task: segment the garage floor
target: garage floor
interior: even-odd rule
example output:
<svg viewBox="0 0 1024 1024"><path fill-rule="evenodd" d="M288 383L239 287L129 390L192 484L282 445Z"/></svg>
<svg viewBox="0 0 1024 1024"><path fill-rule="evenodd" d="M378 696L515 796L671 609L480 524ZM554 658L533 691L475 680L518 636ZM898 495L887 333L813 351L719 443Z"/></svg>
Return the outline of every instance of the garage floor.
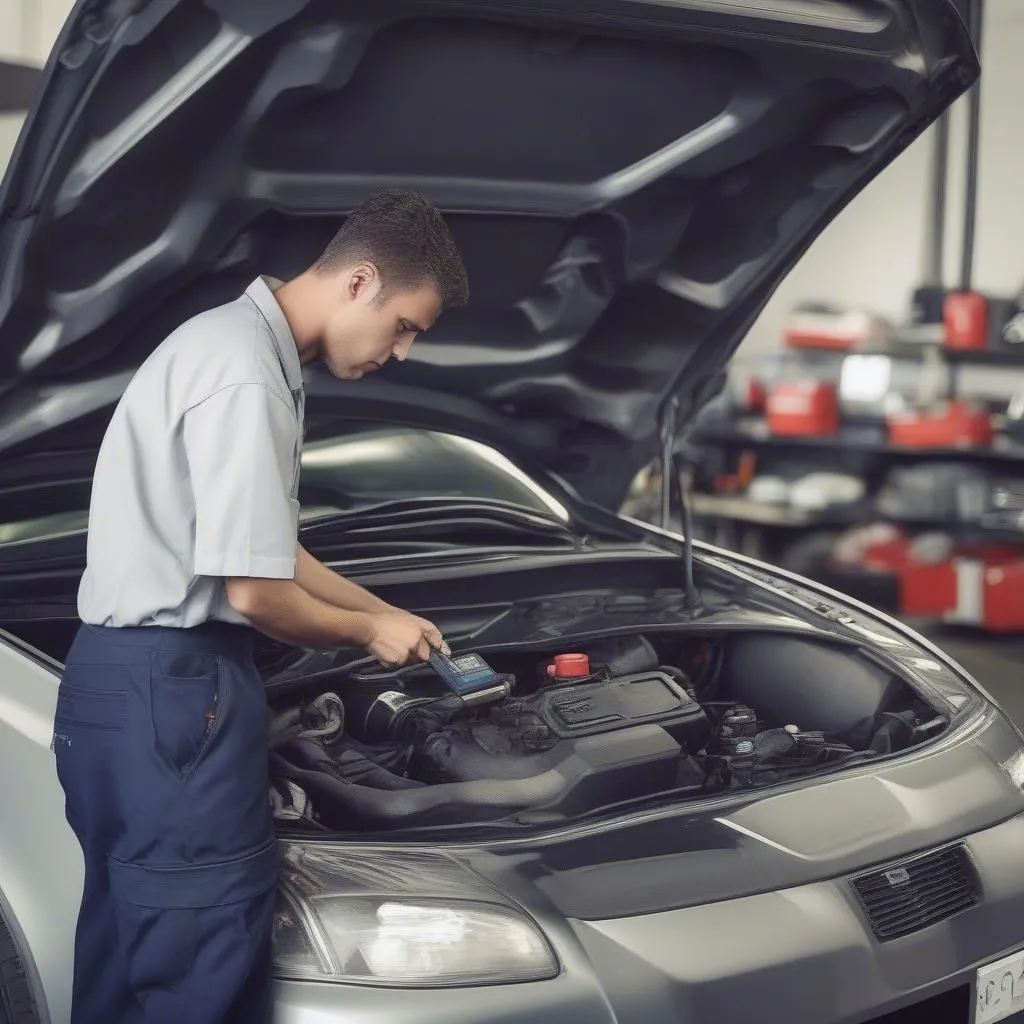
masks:
<svg viewBox="0 0 1024 1024"><path fill-rule="evenodd" d="M1024 727L1024 637L995 638L968 631L932 628L923 630L930 639L963 665L992 695L1019 726Z"/></svg>

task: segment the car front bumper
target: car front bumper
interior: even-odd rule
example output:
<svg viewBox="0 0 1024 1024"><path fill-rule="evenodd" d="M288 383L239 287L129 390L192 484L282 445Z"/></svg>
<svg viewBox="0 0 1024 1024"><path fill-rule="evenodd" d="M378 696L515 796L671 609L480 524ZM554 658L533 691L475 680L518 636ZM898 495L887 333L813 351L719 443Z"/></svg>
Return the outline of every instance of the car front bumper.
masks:
<svg viewBox="0 0 1024 1024"><path fill-rule="evenodd" d="M882 943L875 939L847 877L641 917L601 921L545 923L562 961L562 975L544 983L471 989L415 991L283 982L278 991L279 1024L515 1024L726 1024L860 1024L958 988L963 1024L973 1021L968 994L978 968L1024 946L1024 814L963 839L980 880L982 899L976 906L905 937Z"/></svg>

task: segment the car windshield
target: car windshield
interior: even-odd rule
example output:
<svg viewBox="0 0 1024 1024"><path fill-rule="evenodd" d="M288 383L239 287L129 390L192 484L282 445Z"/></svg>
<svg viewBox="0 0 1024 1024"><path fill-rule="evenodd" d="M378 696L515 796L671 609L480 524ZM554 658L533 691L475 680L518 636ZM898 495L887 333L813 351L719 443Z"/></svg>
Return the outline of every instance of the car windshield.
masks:
<svg viewBox="0 0 1024 1024"><path fill-rule="evenodd" d="M309 440L304 445L299 495L305 516L342 511L405 498L456 497L504 501L568 521L566 508L503 455L484 444L450 434L407 428L375 427Z"/></svg>
<svg viewBox="0 0 1024 1024"><path fill-rule="evenodd" d="M479 442L448 434L420 429L353 424L344 429L322 428L304 445L299 495L302 521L390 501L415 498L473 498L505 502L568 521L568 512L558 501L501 453ZM62 497L61 490L48 485L46 496L39 501L40 514L19 516L0 523L0 544L34 541L84 530L88 521L88 488L70 486Z"/></svg>

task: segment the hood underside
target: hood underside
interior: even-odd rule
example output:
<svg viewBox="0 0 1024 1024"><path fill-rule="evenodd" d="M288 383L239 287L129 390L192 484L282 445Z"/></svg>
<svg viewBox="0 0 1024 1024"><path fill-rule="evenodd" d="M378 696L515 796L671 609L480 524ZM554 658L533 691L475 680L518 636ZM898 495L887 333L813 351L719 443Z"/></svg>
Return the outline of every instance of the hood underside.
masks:
<svg viewBox="0 0 1024 1024"><path fill-rule="evenodd" d="M464 253L473 294L469 308L448 313L414 347L408 363L352 384L309 371L307 392L344 416L379 418L469 435L558 474L588 499L613 506L656 449L661 413L675 396L683 426L721 380L722 369L778 283L836 213L973 82L979 67L962 19L944 0L609 0L522 2L419 0L81 0L63 32L4 184L0 229L0 463L54 449L94 447L128 377L155 345L186 317L233 298L259 273L288 278L310 264L350 209L374 187L418 189L441 206Z"/></svg>

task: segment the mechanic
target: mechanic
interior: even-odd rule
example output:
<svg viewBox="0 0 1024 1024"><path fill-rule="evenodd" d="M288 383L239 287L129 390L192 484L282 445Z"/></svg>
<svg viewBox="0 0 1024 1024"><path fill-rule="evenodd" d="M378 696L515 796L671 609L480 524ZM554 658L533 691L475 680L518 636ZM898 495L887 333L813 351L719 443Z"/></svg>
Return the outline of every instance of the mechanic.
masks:
<svg viewBox="0 0 1024 1024"><path fill-rule="evenodd" d="M468 290L462 259L439 212L420 195L385 191L370 197L350 215L315 266L285 284L260 277L235 301L197 316L173 332L140 367L116 408L99 452L91 498L86 569L79 591L80 628L70 651L59 692L53 744L69 822L84 850L85 882L76 935L72 1019L75 1024L257 1024L271 1017L271 937L279 866L268 794L266 700L253 659L253 628L286 643L309 647L359 646L389 667L427 659L432 648L450 652L434 624L394 607L331 571L297 544L298 486L304 406L301 366L320 357L335 376L351 380L407 355L413 342L446 308L466 303Z"/></svg>

